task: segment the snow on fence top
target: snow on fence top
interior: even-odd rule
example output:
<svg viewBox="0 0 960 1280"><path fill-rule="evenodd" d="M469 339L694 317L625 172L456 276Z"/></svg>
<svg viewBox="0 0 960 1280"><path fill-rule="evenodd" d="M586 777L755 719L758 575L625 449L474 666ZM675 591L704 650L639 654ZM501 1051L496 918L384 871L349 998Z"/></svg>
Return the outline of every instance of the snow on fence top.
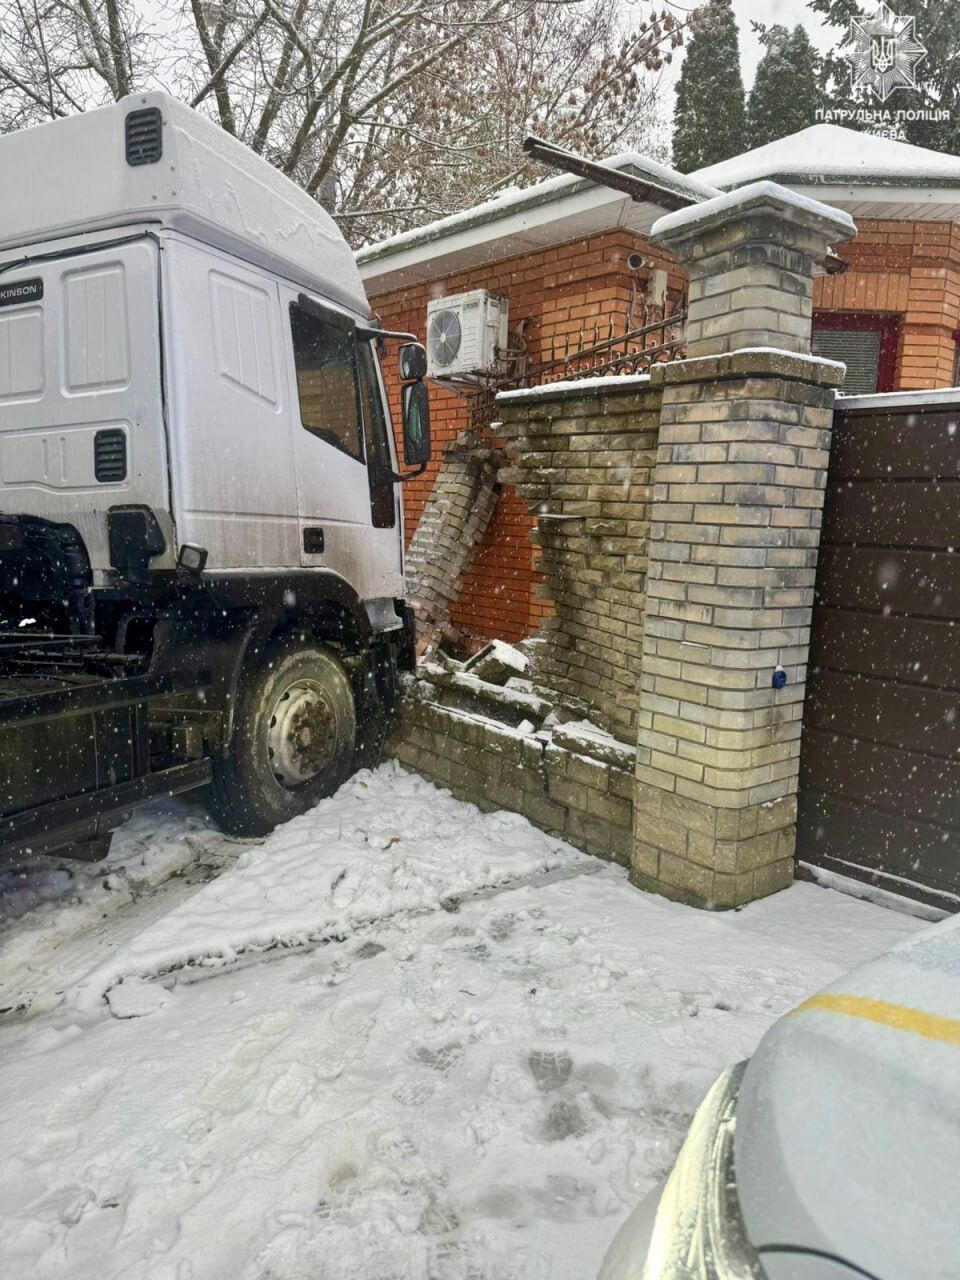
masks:
<svg viewBox="0 0 960 1280"><path fill-rule="evenodd" d="M496 397L497 403L586 392L593 394L607 393L636 386L650 384L650 373L636 374L599 376L553 382L535 386L499 392Z"/></svg>
<svg viewBox="0 0 960 1280"><path fill-rule="evenodd" d="M696 171L692 177L720 188L731 188L764 178L795 179L811 183L845 180L856 183L900 185L948 181L960 186L960 157L955 156L829 124L820 124L808 128L740 155Z"/></svg>
<svg viewBox="0 0 960 1280"><path fill-rule="evenodd" d="M170 96L159 92L131 96L114 105L0 137L0 251L62 236L147 223L175 229L262 266L367 315L369 308L352 253L331 217L309 195L246 146ZM161 157L148 162L128 163L126 147L127 117L133 112L159 111L161 123Z"/></svg>
<svg viewBox="0 0 960 1280"><path fill-rule="evenodd" d="M845 395L841 393L838 397L838 407L848 410L855 409L874 409L907 410L915 408L942 406L948 408L957 407L960 411L960 386L930 390L914 390L856 395Z"/></svg>

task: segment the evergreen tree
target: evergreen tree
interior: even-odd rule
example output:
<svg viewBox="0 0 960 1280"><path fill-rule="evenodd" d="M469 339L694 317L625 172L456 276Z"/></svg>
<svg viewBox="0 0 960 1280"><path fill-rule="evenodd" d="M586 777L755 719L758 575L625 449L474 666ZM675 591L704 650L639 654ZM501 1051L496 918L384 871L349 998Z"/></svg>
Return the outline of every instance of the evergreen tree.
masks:
<svg viewBox="0 0 960 1280"><path fill-rule="evenodd" d="M677 88L673 142L673 165L684 173L743 152L746 140L744 92L741 74L738 28L728 0L710 0L699 12L685 55Z"/></svg>
<svg viewBox="0 0 960 1280"><path fill-rule="evenodd" d="M837 29L838 43L824 58L821 76L825 106L836 108L887 108L893 113L899 110L942 113L943 119L904 120L898 129L903 141L960 156L960 4L955 0L896 0L890 6L900 18L915 18L915 35L928 51L916 68L917 85L915 89L899 88L884 105L864 90L852 92L849 35L851 20L876 16L876 0L808 0L809 9L823 17L824 23ZM850 127L871 130L870 126L852 119L834 121Z"/></svg>
<svg viewBox="0 0 960 1280"><path fill-rule="evenodd" d="M798 24L791 33L784 26L774 25L761 36L766 50L758 67L747 110L747 134L749 147L757 147L776 140L814 124L819 100L819 58L803 27Z"/></svg>

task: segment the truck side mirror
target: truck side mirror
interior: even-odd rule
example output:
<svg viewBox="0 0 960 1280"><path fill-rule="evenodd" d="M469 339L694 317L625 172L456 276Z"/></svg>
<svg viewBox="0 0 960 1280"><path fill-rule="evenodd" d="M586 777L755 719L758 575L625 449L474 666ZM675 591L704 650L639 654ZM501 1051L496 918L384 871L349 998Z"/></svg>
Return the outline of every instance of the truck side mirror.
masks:
<svg viewBox="0 0 960 1280"><path fill-rule="evenodd" d="M408 342L400 346L398 356L400 381L409 381L422 379L425 375L427 370L427 357L425 347L418 342Z"/></svg>
<svg viewBox="0 0 960 1280"><path fill-rule="evenodd" d="M404 448L404 460L406 465L424 467L431 458L431 443L429 419L429 406L427 388L422 379L403 385L401 393L402 419L402 429Z"/></svg>

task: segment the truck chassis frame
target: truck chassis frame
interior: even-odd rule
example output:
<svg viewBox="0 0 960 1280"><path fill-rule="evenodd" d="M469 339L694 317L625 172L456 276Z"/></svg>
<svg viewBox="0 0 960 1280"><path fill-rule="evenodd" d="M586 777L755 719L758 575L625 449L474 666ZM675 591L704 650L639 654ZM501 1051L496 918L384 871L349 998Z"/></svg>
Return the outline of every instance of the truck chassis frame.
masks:
<svg viewBox="0 0 960 1280"><path fill-rule="evenodd" d="M137 661L105 650L96 636L0 633L0 863L76 845L79 854L104 838L138 805L152 798L193 790L210 782L211 764L209 758L174 762L157 758L151 751L149 711L153 701L164 696L203 689L211 680L208 672L177 670L154 673L135 670ZM44 795L24 807L13 798L30 793L17 783L43 762ZM52 780L49 771L61 760L60 777ZM51 740L63 748L55 753L48 751ZM63 793L50 800L51 791Z"/></svg>

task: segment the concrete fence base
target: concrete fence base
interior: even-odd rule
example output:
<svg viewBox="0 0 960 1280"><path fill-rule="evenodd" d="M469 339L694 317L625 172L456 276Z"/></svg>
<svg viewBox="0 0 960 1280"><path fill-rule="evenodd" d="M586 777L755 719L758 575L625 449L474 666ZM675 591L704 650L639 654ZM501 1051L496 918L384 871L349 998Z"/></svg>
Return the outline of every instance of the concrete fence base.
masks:
<svg viewBox="0 0 960 1280"><path fill-rule="evenodd" d="M505 809L521 813L535 825L589 853L630 866L633 847L634 751L597 729L571 724L545 729L530 726L546 718L550 704L498 688L478 689L479 682L465 680L458 684L432 672L432 679L414 680L409 685L389 742L389 750L401 763L486 811ZM493 718L510 716L516 723Z"/></svg>

